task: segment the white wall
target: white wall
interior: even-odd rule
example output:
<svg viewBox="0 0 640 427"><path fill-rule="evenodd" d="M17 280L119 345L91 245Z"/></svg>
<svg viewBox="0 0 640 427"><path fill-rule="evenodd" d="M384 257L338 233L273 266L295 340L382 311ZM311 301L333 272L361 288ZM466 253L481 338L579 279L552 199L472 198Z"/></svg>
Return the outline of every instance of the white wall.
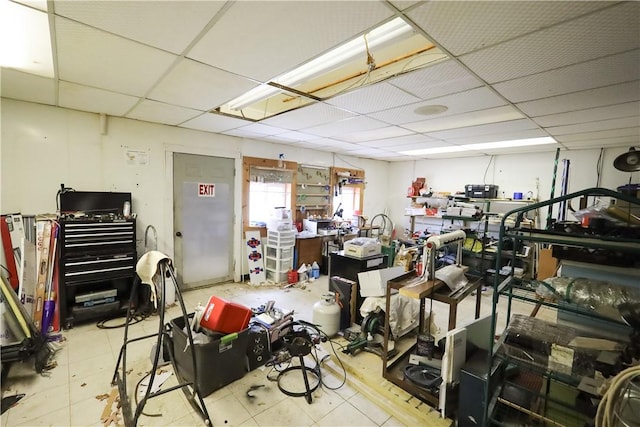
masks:
<svg viewBox="0 0 640 427"><path fill-rule="evenodd" d="M314 165L363 168L367 179L364 213L371 216L384 211L387 207L389 163L288 146L113 117L108 117L106 134L102 135L99 115L2 98L0 103L1 123L0 153L1 163L1 187L0 212L21 212L25 214L54 213L56 209L56 194L62 184L80 191L120 191L132 193L134 211L138 216L137 226L139 251L143 249L144 229L152 224L158 231L158 249L173 257L172 190L172 151L232 158L236 159L236 184L235 201L237 246L234 250L236 259L244 258L241 228L241 159L242 155L276 159L281 152L287 160ZM129 165L124 154L131 150L147 153L148 165ZM237 262L236 280L240 278L240 262Z"/></svg>
<svg viewBox="0 0 640 427"><path fill-rule="evenodd" d="M408 188L416 177L426 177L426 188L430 187L436 192L463 192L466 184L495 184L499 186L498 196L513 197L514 192L526 193L531 190L535 198L542 201L550 198L555 156L555 152L542 152L523 155L506 155L488 156L391 163L389 176L390 188L389 204L391 208L391 216L395 224L408 228L409 218L404 216L404 210L411 202L406 196ZM597 165L600 149L583 150L561 151L558 163L554 196L560 196L563 170L563 159L569 159L568 193L596 186L597 180ZM629 174L621 172L613 168L613 161L617 155L626 152L628 148L604 149L602 163L603 167L599 186L615 190L618 186L628 184L630 177L634 183L640 181L640 173ZM543 222L547 211L541 213Z"/></svg>

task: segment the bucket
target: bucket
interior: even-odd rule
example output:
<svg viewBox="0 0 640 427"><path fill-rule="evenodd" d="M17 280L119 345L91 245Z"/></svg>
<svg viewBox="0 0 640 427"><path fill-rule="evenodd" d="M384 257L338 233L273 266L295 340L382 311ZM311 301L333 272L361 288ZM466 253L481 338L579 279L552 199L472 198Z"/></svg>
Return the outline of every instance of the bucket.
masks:
<svg viewBox="0 0 640 427"><path fill-rule="evenodd" d="M416 353L420 356L433 357L435 345L435 339L433 336L425 334L419 334L417 340Z"/></svg>

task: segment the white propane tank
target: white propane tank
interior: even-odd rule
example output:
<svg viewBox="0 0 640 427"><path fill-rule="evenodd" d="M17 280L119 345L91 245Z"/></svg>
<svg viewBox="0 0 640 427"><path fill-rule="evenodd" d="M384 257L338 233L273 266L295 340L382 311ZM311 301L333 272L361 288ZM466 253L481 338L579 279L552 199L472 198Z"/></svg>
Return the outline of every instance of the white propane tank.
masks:
<svg viewBox="0 0 640 427"><path fill-rule="evenodd" d="M320 330L324 332L328 337L332 337L338 334L340 322L340 308L335 299L335 295L332 291L322 295L321 300L316 302L313 307L313 323L318 326Z"/></svg>

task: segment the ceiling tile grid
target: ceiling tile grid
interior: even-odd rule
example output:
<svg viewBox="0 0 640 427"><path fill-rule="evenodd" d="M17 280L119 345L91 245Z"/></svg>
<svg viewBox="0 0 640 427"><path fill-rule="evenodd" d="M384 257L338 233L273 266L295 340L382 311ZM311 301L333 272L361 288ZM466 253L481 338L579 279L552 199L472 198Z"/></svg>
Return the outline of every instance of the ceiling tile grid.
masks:
<svg viewBox="0 0 640 427"><path fill-rule="evenodd" d="M544 2L536 1L504 1L494 2L480 1L476 2L464 1L430 1L408 12L408 16L421 27L442 46L456 56L497 44L610 5L610 2L585 2L563 1Z"/></svg>
<svg viewBox="0 0 640 427"><path fill-rule="evenodd" d="M446 142L456 145L461 145L492 142L513 140L546 137L550 135L542 129L529 129L523 130L521 129L513 132L505 132L477 135L469 135L459 138L448 138Z"/></svg>
<svg viewBox="0 0 640 427"><path fill-rule="evenodd" d="M424 100L435 98L476 88L485 85L454 60L448 60L429 67L417 70L413 72L404 74L389 80L389 83L410 93Z"/></svg>
<svg viewBox="0 0 640 427"><path fill-rule="evenodd" d="M153 89L149 94L148 98L185 107L203 110L210 110L238 96L254 87L255 83L249 80L216 68L191 60L182 58L170 71Z"/></svg>
<svg viewBox="0 0 640 427"><path fill-rule="evenodd" d="M125 117L146 121L171 125L178 125L202 114L202 112L159 102L151 100L143 100L132 109Z"/></svg>
<svg viewBox="0 0 640 427"><path fill-rule="evenodd" d="M640 100L640 80L608 86L562 95L531 101L524 102L516 104L519 109L531 117L567 112L582 110L595 107L604 106Z"/></svg>
<svg viewBox="0 0 640 427"><path fill-rule="evenodd" d="M377 128L372 130L349 133L341 135L341 140L349 142L360 143L373 141L388 138L408 135L413 133L412 131L396 126L388 126L381 128Z"/></svg>
<svg viewBox="0 0 640 427"><path fill-rule="evenodd" d="M636 118L640 117L640 102L629 102L620 104L601 107L564 113L536 117L535 122L544 128L548 128L554 126L568 125L593 122L602 120L629 117Z"/></svg>
<svg viewBox="0 0 640 427"><path fill-rule="evenodd" d="M372 130L388 126L385 123L365 116L357 116L318 126L303 129L303 132L324 137L330 137L346 133Z"/></svg>
<svg viewBox="0 0 640 427"><path fill-rule="evenodd" d="M383 82L364 87L360 89L351 91L343 95L337 96L326 101L326 103L351 111L361 114L367 114L372 112L384 110L410 103L419 102L421 99L406 92L386 82Z"/></svg>
<svg viewBox="0 0 640 427"><path fill-rule="evenodd" d="M198 130L217 133L247 125L247 121L232 117L209 113L205 113L182 123L179 125L182 127Z"/></svg>
<svg viewBox="0 0 640 427"><path fill-rule="evenodd" d="M608 137L606 138L582 139L578 141L563 142L563 146L569 149L601 148L602 147L627 147L636 145L640 135L636 135L634 136Z"/></svg>
<svg viewBox="0 0 640 427"><path fill-rule="evenodd" d="M370 117L392 124L400 125L417 121L424 120L425 116L414 112L416 108L427 105L444 105L449 108L446 112L438 115L438 117L445 117L456 114L488 108L491 108L507 104L503 99L488 88L482 87L464 92L433 99L431 100L370 114Z"/></svg>
<svg viewBox="0 0 640 427"><path fill-rule="evenodd" d="M632 51L545 72L493 85L495 89L513 103L533 100L590 89L637 80L640 70L640 48Z"/></svg>
<svg viewBox="0 0 640 427"><path fill-rule="evenodd" d="M54 10L57 15L64 16L79 22L161 49L174 53L180 54L203 29L223 6L225 2L211 1L109 1L75 1L54 1Z"/></svg>
<svg viewBox="0 0 640 427"><path fill-rule="evenodd" d="M404 124L403 127L416 132L431 132L455 128L465 127L498 122L508 121L523 118L523 114L511 105L492 108L440 118L437 118Z"/></svg>
<svg viewBox="0 0 640 427"><path fill-rule="evenodd" d="M175 61L176 56L160 50L153 48L62 18L55 18L59 78L71 82L131 95L143 96L164 73L167 68Z"/></svg>
<svg viewBox="0 0 640 427"><path fill-rule="evenodd" d="M498 123L494 123L441 131L431 132L425 134L436 139L448 140L454 138L463 138L469 136L485 135L524 130L537 129L538 127L531 119L519 119Z"/></svg>
<svg viewBox="0 0 640 427"><path fill-rule="evenodd" d="M322 53L347 39L355 36L392 15L392 11L381 2L367 2L366 7L360 1L348 1L332 2L329 8L325 2L256 1L235 2L192 49L186 56L239 75L265 82ZM319 27L322 31L309 31Z"/></svg>
<svg viewBox="0 0 640 427"><path fill-rule="evenodd" d="M54 79L5 68L0 71L0 93L2 97L44 104L52 105L56 105L56 84Z"/></svg>
<svg viewBox="0 0 640 427"><path fill-rule="evenodd" d="M634 126L632 127L622 128L607 130L598 130L591 132L576 133L570 134L559 135L555 138L564 144L573 143L577 143L581 141L585 141L597 139L609 140L610 139L630 137L636 138L640 137L640 126Z"/></svg>
<svg viewBox="0 0 640 427"><path fill-rule="evenodd" d="M618 6L605 9L599 12L482 50L460 57L461 61L487 82L494 83L505 81L595 59L600 57L623 52L640 47L640 33L637 26L640 2L628 2Z"/></svg>
<svg viewBox="0 0 640 427"><path fill-rule="evenodd" d="M640 126L640 123L637 116L635 117L628 117L605 120L593 121L586 123L549 127L545 129L548 132L553 136L581 132L598 131L623 128L630 128L636 126Z"/></svg>
<svg viewBox="0 0 640 427"><path fill-rule="evenodd" d="M306 107L301 108L263 120L261 123L289 130L299 130L328 123L335 121L345 119L356 115L352 113L323 103L316 103Z"/></svg>
<svg viewBox="0 0 640 427"><path fill-rule="evenodd" d="M139 98L131 96L68 82L60 81L58 86L59 94L59 105L63 107L84 111L107 114L114 116L123 116L138 102Z"/></svg>

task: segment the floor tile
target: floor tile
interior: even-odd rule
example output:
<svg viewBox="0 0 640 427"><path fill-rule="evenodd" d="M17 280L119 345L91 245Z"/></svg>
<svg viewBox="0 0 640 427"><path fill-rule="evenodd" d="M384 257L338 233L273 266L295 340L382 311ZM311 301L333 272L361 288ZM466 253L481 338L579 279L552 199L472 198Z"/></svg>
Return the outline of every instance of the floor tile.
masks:
<svg viewBox="0 0 640 427"><path fill-rule="evenodd" d="M392 416L373 403L361 394L357 393L347 401L350 403L361 412L365 414L369 418L374 421L375 425L382 425Z"/></svg>
<svg viewBox="0 0 640 427"><path fill-rule="evenodd" d="M368 426L375 425L373 421L347 401L346 401L317 422L321 426L332 426L336 427L343 426Z"/></svg>
<svg viewBox="0 0 640 427"><path fill-rule="evenodd" d="M238 425L245 422L252 417L251 415L240 402L236 396L228 392L226 396L215 401L211 401L206 398L204 399L211 420L214 426L219 425Z"/></svg>
<svg viewBox="0 0 640 427"><path fill-rule="evenodd" d="M30 422L34 425L37 425L34 420L41 419L44 415L51 414L69 406L69 394L68 385L67 385L41 390L34 390L28 394L13 407L8 411L10 412L8 422L12 425L24 425Z"/></svg>
<svg viewBox="0 0 640 427"><path fill-rule="evenodd" d="M22 424L11 424L17 427L32 427L37 426L64 427L70 425L70 415L68 406L66 406L61 408L56 411L43 415L37 418L31 419Z"/></svg>
<svg viewBox="0 0 640 427"><path fill-rule="evenodd" d="M316 422L317 422L345 401L340 395L330 390L326 390L321 387L312 393L312 402L308 404L304 397L300 397L294 400L294 401L301 410Z"/></svg>
<svg viewBox="0 0 640 427"><path fill-rule="evenodd" d="M300 410L299 406L291 399L284 399L269 409L254 416L254 420L262 427L273 426L279 426L283 427L294 426L310 426L314 423L313 419Z"/></svg>

